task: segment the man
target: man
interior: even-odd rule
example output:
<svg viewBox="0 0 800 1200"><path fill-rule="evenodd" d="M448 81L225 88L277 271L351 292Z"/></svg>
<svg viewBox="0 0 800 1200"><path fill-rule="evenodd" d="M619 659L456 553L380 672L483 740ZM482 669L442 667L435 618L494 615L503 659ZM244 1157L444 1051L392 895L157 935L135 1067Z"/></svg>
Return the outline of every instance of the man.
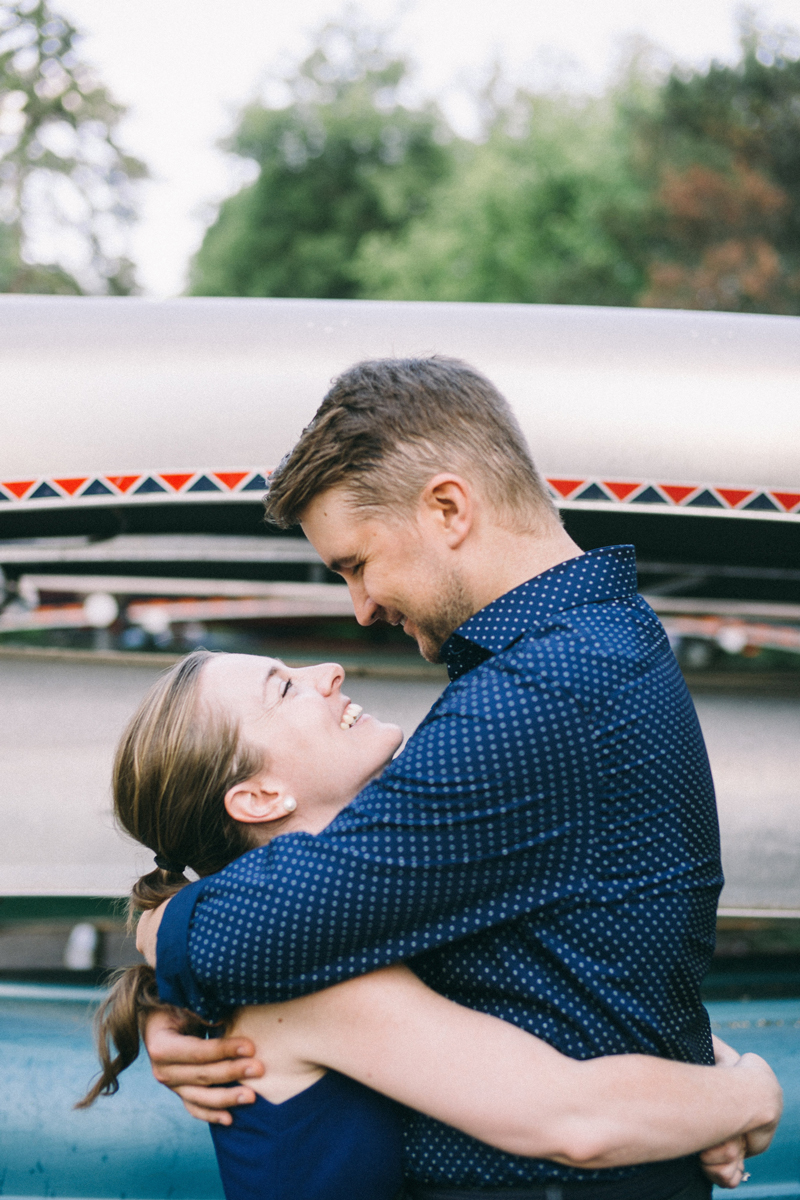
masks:
<svg viewBox="0 0 800 1200"><path fill-rule="evenodd" d="M182 936L167 906L162 928L187 951L159 969L161 996L190 1003L193 975L212 987L223 1007L286 1000L403 959L430 985L456 1001L515 1022L575 1058L637 1051L701 1064L713 1062L709 1023L698 992L713 949L716 904L722 881L713 786L697 717L660 623L638 595L632 547L583 552L565 532L510 409L491 383L462 362L435 358L361 363L336 381L313 421L272 479L266 513L283 528L299 522L325 563L347 581L358 621L401 623L428 660L446 662L451 683L399 756L321 836L286 835L260 851L263 886L247 898L258 920L229 921L229 886L209 879ZM691 1159L597 1173L504 1154L420 1115L408 1125L408 1175L427 1197L446 1187L462 1192L615 1200L663 1200L709 1195ZM158 1077L175 1085L200 1115L224 1106L199 1085L242 1076L253 1064L234 1062L225 1076L212 1062L236 1051L184 1050L164 1022L150 1025L148 1045Z"/></svg>

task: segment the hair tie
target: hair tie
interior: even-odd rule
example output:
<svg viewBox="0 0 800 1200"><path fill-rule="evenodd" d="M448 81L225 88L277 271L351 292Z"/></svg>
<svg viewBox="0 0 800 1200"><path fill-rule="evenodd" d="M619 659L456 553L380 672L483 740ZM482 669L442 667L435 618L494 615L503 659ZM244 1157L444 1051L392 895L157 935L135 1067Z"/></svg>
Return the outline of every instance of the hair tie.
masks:
<svg viewBox="0 0 800 1200"><path fill-rule="evenodd" d="M185 870L185 865L179 865L165 856L156 853L154 861L157 867L166 872L179 875L183 874Z"/></svg>

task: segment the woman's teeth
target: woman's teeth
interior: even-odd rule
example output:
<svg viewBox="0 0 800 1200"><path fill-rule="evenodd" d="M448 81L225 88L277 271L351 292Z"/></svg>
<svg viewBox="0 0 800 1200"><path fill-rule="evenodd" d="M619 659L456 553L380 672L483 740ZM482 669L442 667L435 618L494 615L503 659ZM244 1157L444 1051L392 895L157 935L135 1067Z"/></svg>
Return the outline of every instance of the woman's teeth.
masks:
<svg viewBox="0 0 800 1200"><path fill-rule="evenodd" d="M344 730L349 729L359 718L364 710L361 705L350 702L345 710L340 723L340 728Z"/></svg>

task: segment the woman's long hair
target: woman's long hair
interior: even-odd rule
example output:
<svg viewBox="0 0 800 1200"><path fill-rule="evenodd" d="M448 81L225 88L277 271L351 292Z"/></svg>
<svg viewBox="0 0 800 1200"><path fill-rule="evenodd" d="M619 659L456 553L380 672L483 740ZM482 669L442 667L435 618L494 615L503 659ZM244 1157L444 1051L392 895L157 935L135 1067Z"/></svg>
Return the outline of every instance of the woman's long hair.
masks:
<svg viewBox="0 0 800 1200"><path fill-rule="evenodd" d="M242 742L238 727L199 698L200 671L213 654L199 649L160 676L137 709L119 744L112 770L115 817L125 831L175 868L189 866L199 877L213 874L255 846L249 827L233 820L223 806L228 789L260 772L264 756ZM118 1075L137 1058L148 1015L157 1008L167 1008L158 999L154 970L144 964L120 971L96 1017L96 1038L102 1073L76 1107L89 1107L99 1095L110 1095L118 1091ZM189 882L183 871L155 868L135 883L129 905L129 925L140 911L156 908ZM199 1018L183 1013L182 1024L199 1023Z"/></svg>

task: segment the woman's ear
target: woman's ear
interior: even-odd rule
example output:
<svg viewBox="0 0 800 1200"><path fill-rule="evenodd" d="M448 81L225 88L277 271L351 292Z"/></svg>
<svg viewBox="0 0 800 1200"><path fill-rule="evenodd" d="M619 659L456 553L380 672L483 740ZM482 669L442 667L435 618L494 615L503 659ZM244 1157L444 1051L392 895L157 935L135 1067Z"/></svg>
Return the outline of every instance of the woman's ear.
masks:
<svg viewBox="0 0 800 1200"><path fill-rule="evenodd" d="M296 800L283 791L271 789L268 781L261 776L255 776L230 788L224 798L224 805L230 817L236 821L249 824L260 824L285 818L296 809Z"/></svg>

